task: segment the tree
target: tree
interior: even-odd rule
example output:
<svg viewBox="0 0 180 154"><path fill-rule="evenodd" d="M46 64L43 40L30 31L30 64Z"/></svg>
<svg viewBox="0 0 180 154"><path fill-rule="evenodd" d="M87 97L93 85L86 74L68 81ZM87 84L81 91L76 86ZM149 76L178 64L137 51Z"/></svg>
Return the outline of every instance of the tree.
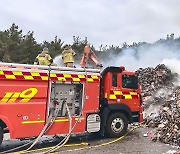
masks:
<svg viewBox="0 0 180 154"><path fill-rule="evenodd" d="M21 49L20 47L20 52L22 53L19 58L20 58L20 61L18 62L22 63L33 64L34 60L37 55L37 53L38 55L40 50L41 52L41 45L36 42L34 37L33 36L34 33L33 32L29 32L24 36L23 37L22 41L20 45Z"/></svg>
<svg viewBox="0 0 180 154"><path fill-rule="evenodd" d="M5 32L0 31L0 61L2 61L2 57L3 59L5 52L7 55L8 49L8 34L9 33Z"/></svg>
<svg viewBox="0 0 180 154"><path fill-rule="evenodd" d="M13 61L11 60L10 57L8 53L5 53L2 59L3 62L9 62L9 63Z"/></svg>
<svg viewBox="0 0 180 154"><path fill-rule="evenodd" d="M59 38L55 36L54 40L49 42L47 41L42 42L44 43L37 43L37 42L34 37L34 32L29 31L28 33L24 35L22 31L17 25L13 23L10 28L4 31L0 31L0 61L6 62L19 63L29 64L33 64L35 57L41 52L44 47L48 47L49 48L49 52L52 57L53 58L58 55L62 53L63 49L64 41ZM116 56L116 55L121 56L122 51L124 51L124 49L132 49L132 51L136 53L133 55L138 55L139 53L140 52L145 51L141 49L148 49L152 47L161 46L165 47L170 51L175 51L173 50L179 51L180 45L180 37L178 38L174 38L174 34L173 33L170 35L166 35L168 36L164 39L160 39L157 41L153 43L139 42L140 43L133 42L133 44L131 45L124 43L122 47L118 46L110 45L111 46L105 45L101 45L99 51L96 51L96 55L99 57L100 61L103 59L103 61L107 61L113 56L111 55ZM73 49L76 53L75 60L77 64L81 59L85 45L88 45L88 40L86 36L83 40L78 36L73 36L73 40L72 47ZM95 52L95 49L94 47L91 43L91 46Z"/></svg>
<svg viewBox="0 0 180 154"><path fill-rule="evenodd" d="M21 63L32 64L37 54L37 51L40 50L40 46L41 47L35 40L33 36L33 32L29 32L25 35L22 34L22 30L19 30L18 26L13 23L11 27L3 32L1 30L0 33L0 61L7 62Z"/></svg>

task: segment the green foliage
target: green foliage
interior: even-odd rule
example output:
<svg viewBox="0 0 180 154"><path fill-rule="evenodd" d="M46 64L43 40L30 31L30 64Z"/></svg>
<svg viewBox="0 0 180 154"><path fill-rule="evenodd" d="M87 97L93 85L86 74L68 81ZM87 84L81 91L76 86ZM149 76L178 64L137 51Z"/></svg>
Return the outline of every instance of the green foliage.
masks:
<svg viewBox="0 0 180 154"><path fill-rule="evenodd" d="M17 25L13 23L10 28L4 31L0 31L0 61L7 62L20 63L29 64L33 64L35 57L41 52L44 47L48 47L50 56L53 58L62 53L63 49L64 43L61 39L56 36L52 42L45 41L42 43L37 43L34 37L34 32L30 32L30 31L26 34L24 35ZM123 49L131 49L134 51L135 57L138 52L140 52L142 47L149 48L147 47L160 46L165 46L169 49L173 48L179 51L180 45L180 38L174 38L174 34L167 35L166 39L161 39L152 44L144 42L135 43L135 42L131 45L129 45L125 42L122 47L113 45L109 46L105 45L105 46L101 45L96 51L94 47L91 43L91 48L95 51L100 60L107 61L113 56L119 55L122 54ZM75 57L76 63L80 62L83 52L85 45L87 45L88 41L86 36L84 40L79 37L73 36L73 42L72 47L75 52L76 52L76 56Z"/></svg>
<svg viewBox="0 0 180 154"><path fill-rule="evenodd" d="M12 62L8 53L5 53L2 59L3 62L10 62L8 63Z"/></svg>
<svg viewBox="0 0 180 154"><path fill-rule="evenodd" d="M39 53L41 52L44 47L48 47L50 52L50 54L54 59L54 57L62 52L62 47L64 42L56 36L54 40L54 41L49 42L45 41L41 44L38 44L35 39L34 36L34 32L30 32L30 31L25 35L23 35L22 30L19 30L19 27L13 23L11 27L8 29L4 31L0 31L0 61L7 62L20 63L29 64L33 64L34 60Z"/></svg>
<svg viewBox="0 0 180 154"><path fill-rule="evenodd" d="M87 45L88 42L86 36L84 40L80 40L82 39L79 37L73 36L73 43L72 47L73 49L76 53L75 60L79 62L80 62L83 52L85 45Z"/></svg>
<svg viewBox="0 0 180 154"><path fill-rule="evenodd" d="M17 25L13 24L12 25L10 28L10 29L3 31L5 32L0 31L0 61L7 62L23 63L32 64L36 56L36 51L42 46L38 45L33 36L33 32L29 32L25 35L22 34L22 30L19 30Z"/></svg>

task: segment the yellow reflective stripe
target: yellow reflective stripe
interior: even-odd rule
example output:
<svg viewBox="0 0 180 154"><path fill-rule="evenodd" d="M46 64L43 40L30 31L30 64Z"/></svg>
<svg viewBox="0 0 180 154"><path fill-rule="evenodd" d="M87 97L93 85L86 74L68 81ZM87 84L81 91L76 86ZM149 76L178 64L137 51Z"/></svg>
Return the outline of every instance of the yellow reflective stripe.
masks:
<svg viewBox="0 0 180 154"><path fill-rule="evenodd" d="M46 121L42 120L34 120L32 121L22 121L22 124L29 124L42 123ZM58 119L53 122L67 122L70 120L68 119ZM80 120L84 120L86 118L82 117L81 116ZM78 120L78 118L75 118L75 120Z"/></svg>
<svg viewBox="0 0 180 154"><path fill-rule="evenodd" d="M4 72L2 71L0 71L0 75L4 75Z"/></svg>
<svg viewBox="0 0 180 154"><path fill-rule="evenodd" d="M133 94L134 95L137 95L139 98L139 94L136 92L128 92L131 94L123 94L123 92L122 91L114 90L113 93L115 94L111 94L109 98L110 99L116 99L116 95L122 95L126 98L124 99L132 99Z"/></svg>
<svg viewBox="0 0 180 154"><path fill-rule="evenodd" d="M71 74L63 74L65 78L71 78Z"/></svg>
<svg viewBox="0 0 180 154"><path fill-rule="evenodd" d="M13 72L14 75L23 75L23 73L21 72Z"/></svg>
<svg viewBox="0 0 180 154"><path fill-rule="evenodd" d="M70 120L68 119L59 119L55 120L55 122L66 122ZM80 120L84 120L86 118L82 117L79 119ZM78 119L79 118L75 118L75 120L78 120Z"/></svg>
<svg viewBox="0 0 180 154"><path fill-rule="evenodd" d="M44 80L48 80L48 76L41 76L41 79Z"/></svg>
<svg viewBox="0 0 180 154"><path fill-rule="evenodd" d="M36 72L31 72L31 75L34 76L40 76L40 74Z"/></svg>
<svg viewBox="0 0 180 154"><path fill-rule="evenodd" d="M35 79L31 76L26 76L25 74L24 78L28 80L32 80Z"/></svg>
<svg viewBox="0 0 180 154"><path fill-rule="evenodd" d="M122 95L122 91L113 91L115 95Z"/></svg>
<svg viewBox="0 0 180 154"><path fill-rule="evenodd" d="M130 95L137 95L137 92L130 92Z"/></svg>
<svg viewBox="0 0 180 154"><path fill-rule="evenodd" d="M50 77L57 77L56 74L52 73L51 72Z"/></svg>
<svg viewBox="0 0 180 154"><path fill-rule="evenodd" d="M127 99L132 99L132 96L128 94L126 94L122 96L126 97L124 98Z"/></svg>
<svg viewBox="0 0 180 154"><path fill-rule="evenodd" d="M41 76L40 73L36 72L30 72L29 71L30 75L23 75L23 73L22 72L18 72L18 71L13 72L12 71L13 75L5 74L4 73L3 71L0 71L0 75L5 75L6 78L7 79L16 79L16 76L20 76L24 77L25 80L34 80L34 77L41 77L41 80L46 80L46 81L48 80L48 76ZM88 83L89 82L94 82L94 79L98 79L99 81L99 77L96 75L92 75L90 76L92 77L88 78L87 79L86 76L81 74L77 75L79 77L72 77L72 75L70 74L63 74L63 77L57 77L57 74L56 73L52 73L51 72L50 77L54 77L58 79L60 81L66 81L67 78L69 78L73 81L76 82L80 82L82 78L83 79L85 79L85 77Z"/></svg>
<svg viewBox="0 0 180 154"><path fill-rule="evenodd" d="M46 122L43 120L38 120L36 121L22 121L22 124L28 124L41 123Z"/></svg>
<svg viewBox="0 0 180 154"><path fill-rule="evenodd" d="M86 118L82 117L80 118L75 118L75 120L79 120L77 119L81 120L84 120Z"/></svg>
<svg viewBox="0 0 180 154"><path fill-rule="evenodd" d="M88 83L89 82L92 82L95 81L91 78L87 78Z"/></svg>
<svg viewBox="0 0 180 154"><path fill-rule="evenodd" d="M55 122L66 122L70 120L67 119L57 119L59 120L55 120Z"/></svg>
<svg viewBox="0 0 180 154"><path fill-rule="evenodd" d="M78 78L85 78L85 75L78 75Z"/></svg>
<svg viewBox="0 0 180 154"><path fill-rule="evenodd" d="M92 75L90 76L94 79L99 79L97 75Z"/></svg>
<svg viewBox="0 0 180 154"><path fill-rule="evenodd" d="M4 76L8 79L15 79L17 78L13 75L6 75Z"/></svg>
<svg viewBox="0 0 180 154"><path fill-rule="evenodd" d="M116 95L111 94L110 97L110 99L116 99Z"/></svg>
<svg viewBox="0 0 180 154"><path fill-rule="evenodd" d="M63 77L58 77L58 80L62 81L66 81L67 80Z"/></svg>
<svg viewBox="0 0 180 154"><path fill-rule="evenodd" d="M80 79L78 78L72 78L73 81L80 81Z"/></svg>

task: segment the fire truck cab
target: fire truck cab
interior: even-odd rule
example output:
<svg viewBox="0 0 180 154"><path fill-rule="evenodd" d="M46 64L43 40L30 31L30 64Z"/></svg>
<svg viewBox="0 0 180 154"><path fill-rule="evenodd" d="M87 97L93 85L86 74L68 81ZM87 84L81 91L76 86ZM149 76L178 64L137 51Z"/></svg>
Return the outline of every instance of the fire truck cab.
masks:
<svg viewBox="0 0 180 154"><path fill-rule="evenodd" d="M127 131L128 123L137 122L142 122L142 112L140 90L137 77L134 72L128 72L122 67L108 67L100 73L100 69L69 68L65 67L29 65L21 64L0 63L0 145L3 140L3 134L9 131L11 139L17 138L18 139L36 137L40 134L44 135L69 134L74 134L88 132L100 132L101 136L107 133L110 137L118 137L122 135Z"/></svg>
<svg viewBox="0 0 180 154"><path fill-rule="evenodd" d="M140 93L140 86L138 82L138 78L135 74L134 72L130 72L125 70L125 67L121 66L122 67L109 67L105 68L101 74L100 89L100 105L101 125L101 129L100 133L103 135L106 131L111 137L118 137L123 135L127 131L128 123L137 122L142 122L143 117L142 112L142 101Z"/></svg>

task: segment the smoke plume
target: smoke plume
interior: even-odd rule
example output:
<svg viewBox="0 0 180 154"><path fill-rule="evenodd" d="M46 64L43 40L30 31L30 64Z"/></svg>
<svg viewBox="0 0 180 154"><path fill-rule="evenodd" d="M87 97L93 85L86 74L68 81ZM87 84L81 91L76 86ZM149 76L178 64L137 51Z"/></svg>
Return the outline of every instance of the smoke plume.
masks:
<svg viewBox="0 0 180 154"><path fill-rule="evenodd" d="M169 45L163 44L161 45L143 45L137 48L138 49L130 48L125 49L118 55L110 55L110 60L105 63L104 64L105 68L107 66L121 66L121 65L125 66L127 70L135 71L136 70L139 68L152 67L154 67L159 64L163 63L168 67L172 69L172 71L174 71L180 74L180 68L178 71L177 65L179 65L180 67L180 53L179 55L180 49L174 48L168 44Z"/></svg>

